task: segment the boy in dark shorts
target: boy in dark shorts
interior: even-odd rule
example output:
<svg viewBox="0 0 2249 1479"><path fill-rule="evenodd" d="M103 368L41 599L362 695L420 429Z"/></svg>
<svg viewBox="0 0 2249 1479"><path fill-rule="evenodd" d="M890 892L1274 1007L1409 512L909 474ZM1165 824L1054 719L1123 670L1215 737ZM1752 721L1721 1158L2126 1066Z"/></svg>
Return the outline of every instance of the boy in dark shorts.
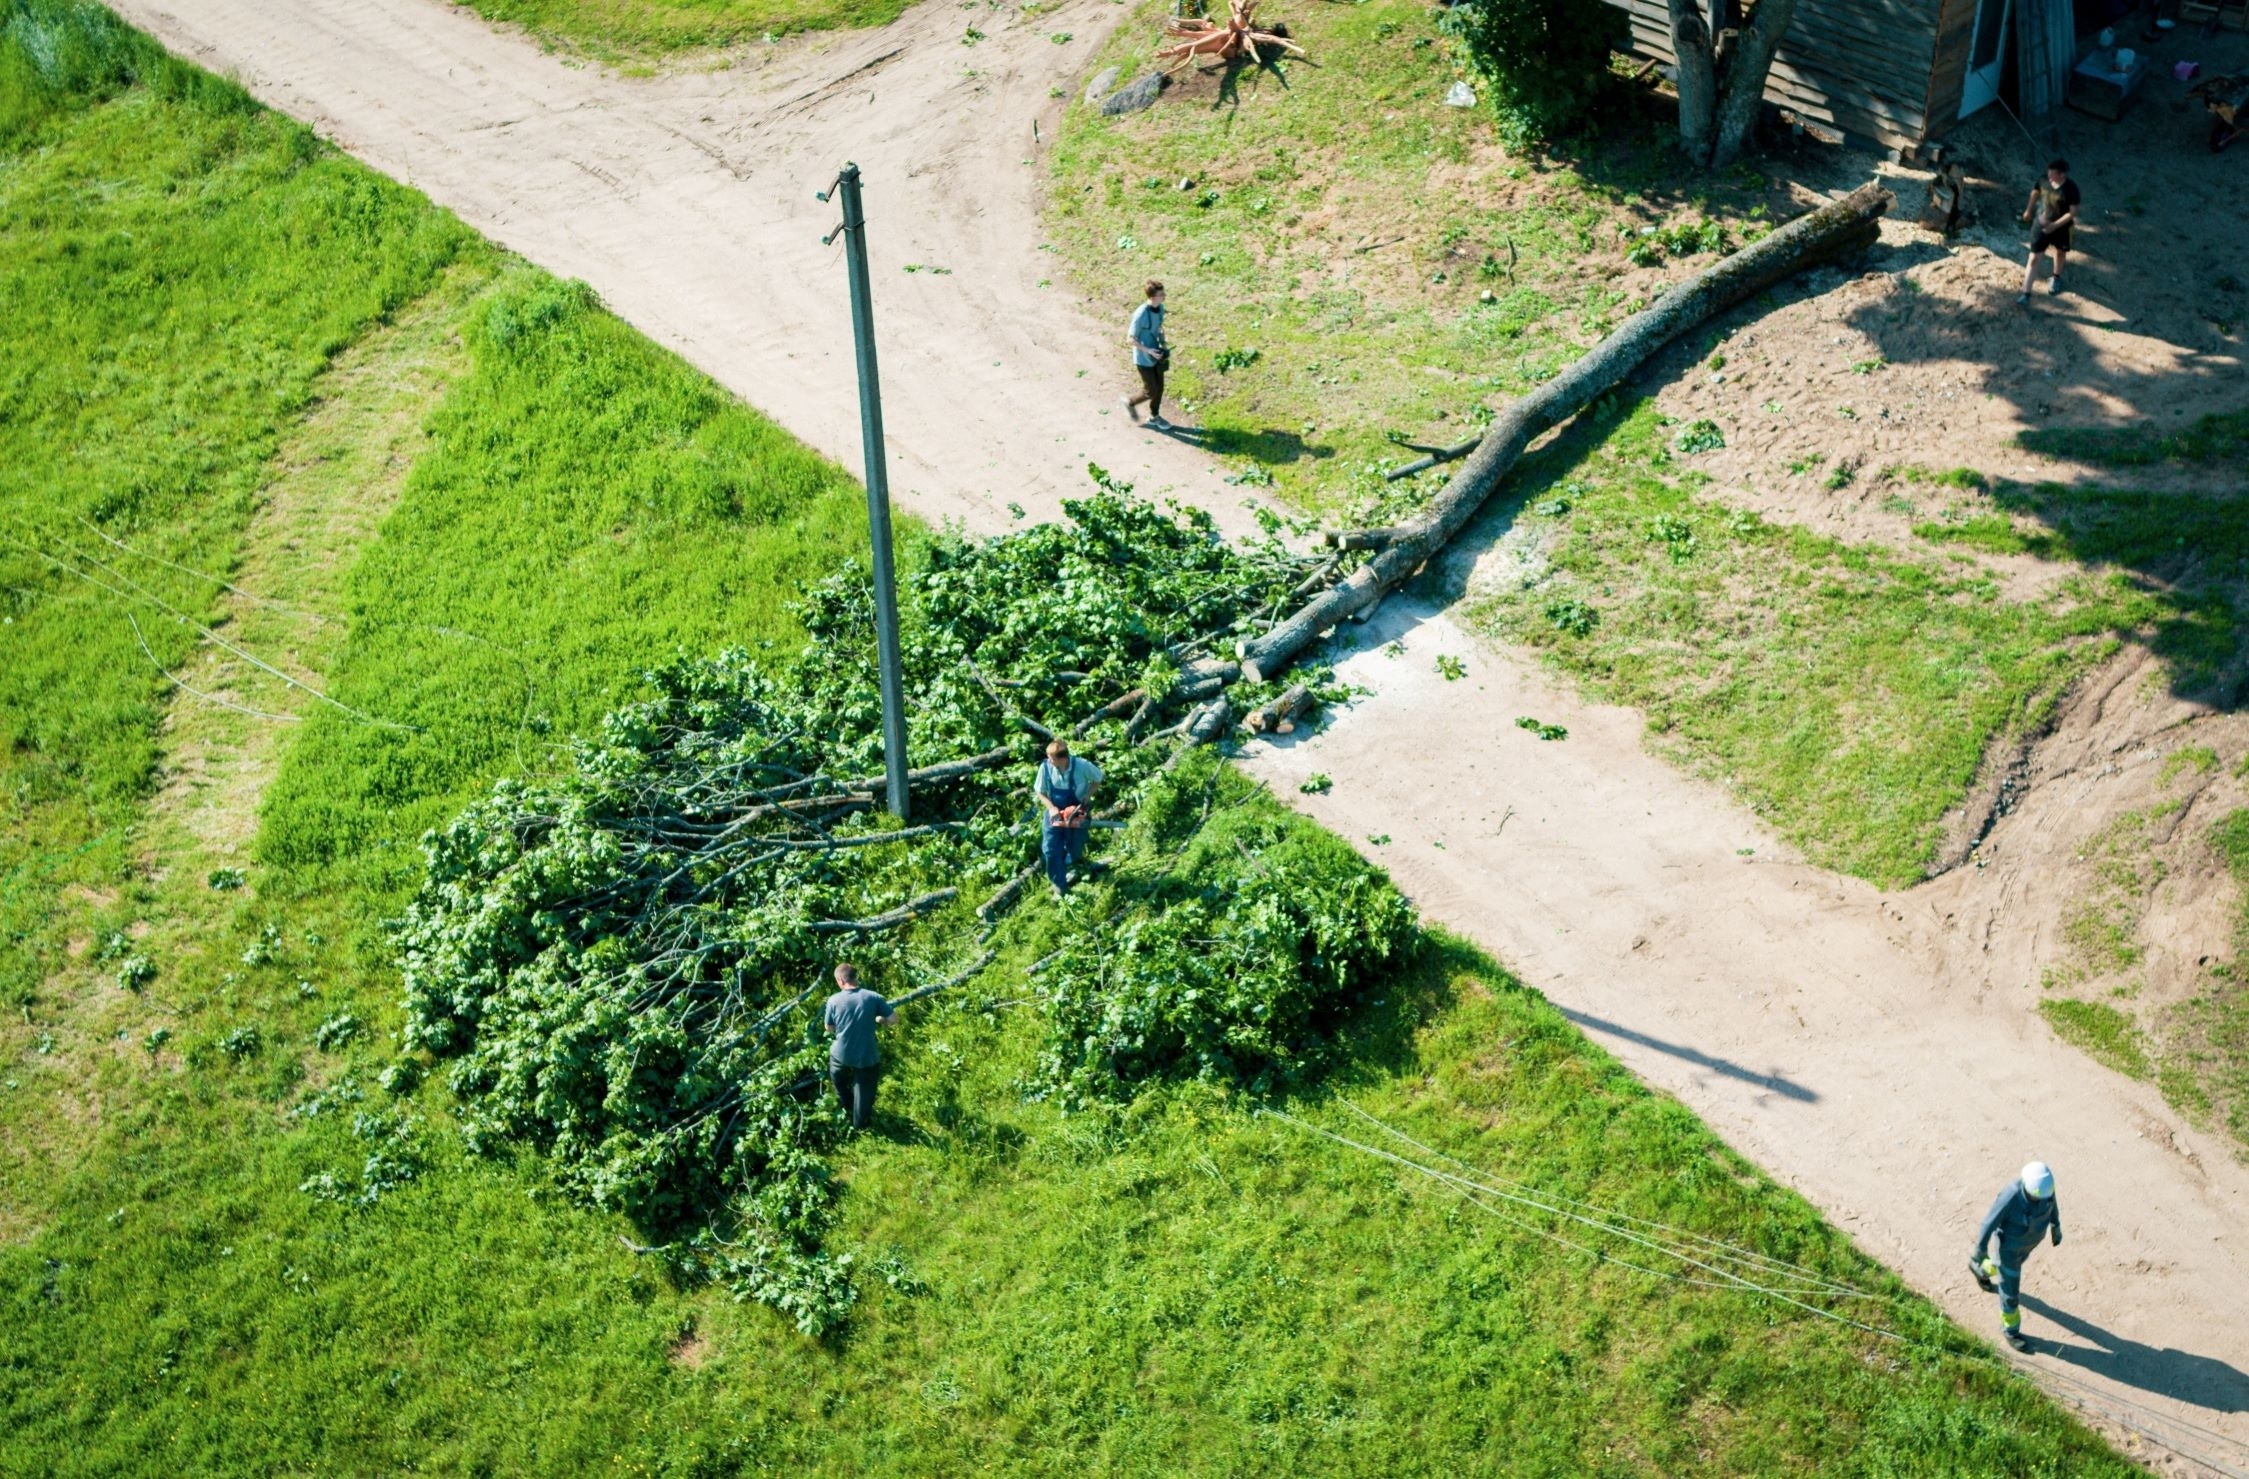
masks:
<svg viewBox="0 0 2249 1479"><path fill-rule="evenodd" d="M2073 226L2078 217L2082 193L2069 175L2069 166L2065 159L2055 159L2047 166L2046 177L2032 191L2021 220L2034 226L2018 304L2027 307L2040 253L2051 253L2052 263L2049 294L2060 294L2067 254L2071 246Z"/></svg>
<svg viewBox="0 0 2249 1479"><path fill-rule="evenodd" d="M1143 389L1140 395L1126 398L1124 404L1129 416L1138 420L1138 406L1145 402L1149 407L1148 425L1156 431L1170 431L1172 426L1161 415L1166 371L1170 352L1164 333L1164 285L1151 279L1145 286L1145 302L1133 314L1129 322L1127 342Z"/></svg>

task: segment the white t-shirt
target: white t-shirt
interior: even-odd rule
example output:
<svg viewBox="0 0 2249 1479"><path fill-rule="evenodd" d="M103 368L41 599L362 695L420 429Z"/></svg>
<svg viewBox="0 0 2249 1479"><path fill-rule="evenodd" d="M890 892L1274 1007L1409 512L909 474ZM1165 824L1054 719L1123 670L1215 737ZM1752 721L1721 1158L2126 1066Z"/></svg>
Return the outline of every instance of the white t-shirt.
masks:
<svg viewBox="0 0 2249 1479"><path fill-rule="evenodd" d="M1072 756L1066 773L1057 771L1051 761L1043 760L1039 763L1033 789L1035 794L1051 800L1058 789L1070 789L1082 804L1089 790L1104 778L1104 771L1082 756Z"/></svg>

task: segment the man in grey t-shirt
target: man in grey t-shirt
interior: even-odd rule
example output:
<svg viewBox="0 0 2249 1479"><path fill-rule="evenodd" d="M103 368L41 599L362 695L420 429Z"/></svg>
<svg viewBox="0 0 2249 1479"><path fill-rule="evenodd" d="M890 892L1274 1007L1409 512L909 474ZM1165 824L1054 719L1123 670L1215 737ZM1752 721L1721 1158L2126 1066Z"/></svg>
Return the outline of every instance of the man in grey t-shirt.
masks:
<svg viewBox="0 0 2249 1479"><path fill-rule="evenodd" d="M873 1114L881 1058L876 1037L877 1026L895 1023L895 1011L884 997L859 985L856 966L839 963L834 972L838 989L826 1002L823 1015L825 1025L831 1036L831 1081L854 1130L865 1130Z"/></svg>

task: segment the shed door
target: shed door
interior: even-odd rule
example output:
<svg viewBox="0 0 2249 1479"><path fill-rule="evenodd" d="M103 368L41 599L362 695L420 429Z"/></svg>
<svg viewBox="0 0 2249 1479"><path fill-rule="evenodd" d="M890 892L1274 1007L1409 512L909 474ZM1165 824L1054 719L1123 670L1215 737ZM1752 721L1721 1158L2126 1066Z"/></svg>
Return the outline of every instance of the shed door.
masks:
<svg viewBox="0 0 2249 1479"><path fill-rule="evenodd" d="M1998 100L2012 17L2012 0L1979 0L1960 109L1960 117L1964 118Z"/></svg>

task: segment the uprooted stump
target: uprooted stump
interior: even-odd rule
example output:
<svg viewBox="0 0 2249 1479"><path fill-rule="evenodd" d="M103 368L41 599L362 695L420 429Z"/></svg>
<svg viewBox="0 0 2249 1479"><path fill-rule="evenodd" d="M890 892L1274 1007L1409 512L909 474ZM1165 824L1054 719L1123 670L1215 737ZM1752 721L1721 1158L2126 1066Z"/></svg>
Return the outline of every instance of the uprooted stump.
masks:
<svg viewBox="0 0 2249 1479"><path fill-rule="evenodd" d="M1281 672L1327 629L1365 609L1420 571L1477 513L1537 436L1567 419L1619 384L1673 339L1798 271L1862 250L1877 240L1880 218L1895 201L1888 191L1872 183L1812 211L1673 288L1653 305L1627 321L1563 373L1504 410L1427 510L1408 523L1384 531L1383 551L1344 580L1314 597L1246 649L1242 663L1243 678L1257 683Z"/></svg>

